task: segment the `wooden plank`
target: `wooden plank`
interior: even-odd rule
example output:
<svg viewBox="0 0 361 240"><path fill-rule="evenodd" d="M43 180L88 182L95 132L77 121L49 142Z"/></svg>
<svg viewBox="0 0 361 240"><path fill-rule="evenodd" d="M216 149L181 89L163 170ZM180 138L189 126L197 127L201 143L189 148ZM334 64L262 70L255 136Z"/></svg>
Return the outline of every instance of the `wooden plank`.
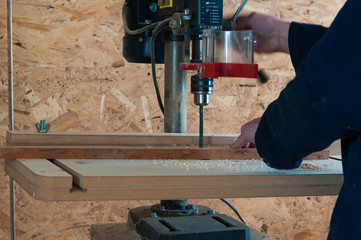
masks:
<svg viewBox="0 0 361 240"><path fill-rule="evenodd" d="M68 174L47 160L44 159L40 160L31 161L25 160L6 160L4 168L6 173L10 176L31 196L35 199L42 200L54 200L58 198L60 194L66 196L64 195L68 195L73 187L72 180L72 176Z"/></svg>
<svg viewBox="0 0 361 240"><path fill-rule="evenodd" d="M238 149L240 150L225 148L205 148L201 149L197 148L173 147L130 147L118 146L97 148L90 146L85 146L81 147L75 146L47 146L36 147L26 146L9 146L0 148L0 159L17 159L21 158L26 159L104 159L206 159L260 159L256 149ZM323 150L323 151L312 154L305 159L329 159L329 154L328 150Z"/></svg>
<svg viewBox="0 0 361 240"><path fill-rule="evenodd" d="M93 160L72 159L68 160L55 160L55 164L71 174L74 178L74 183L82 189L99 188L125 188L130 189L135 188L163 188L202 187L206 188L231 186L236 187L250 187L287 185L286 186L305 184L303 185L311 184L318 185L327 184L322 177L318 177L317 175L337 173L341 173L340 167L342 163L331 160L326 160L322 161L308 160L304 161L300 168L291 170L277 170L269 167L261 161L241 160L217 160L201 161L173 160L161 161L133 160L109 160L99 161ZM300 176L304 177L304 175L314 176L318 180L311 178L300 181ZM280 174L285 176L279 177Z"/></svg>
<svg viewBox="0 0 361 240"><path fill-rule="evenodd" d="M105 147L101 148L87 147L71 147L4 147L0 148L0 158L9 159L16 159L20 158L29 159L35 158L50 159L260 159L255 149L240 150L228 149L216 149L212 148L206 149L202 149L166 148L131 147Z"/></svg>
<svg viewBox="0 0 361 240"><path fill-rule="evenodd" d="M73 182L72 176L57 166L52 163L48 160L44 159L20 159L18 160L6 160L5 170L8 174L11 169L16 169L16 175L23 176L30 182L38 187L43 188L62 188L71 189Z"/></svg>
<svg viewBox="0 0 361 240"><path fill-rule="evenodd" d="M184 145L191 146L191 145L198 146L198 134L184 133L156 133L152 134L146 133L118 133L96 132L50 132L45 134L41 134L34 132L8 131L6 136L8 146L25 146L29 145L34 146L44 146L53 145L70 146L75 145L79 146L84 145L101 145L110 146L114 145L119 146L143 146L147 145L158 146ZM237 134L204 134L204 145L217 146L224 146L234 143L238 136Z"/></svg>
<svg viewBox="0 0 361 240"><path fill-rule="evenodd" d="M335 141L327 148L330 152L330 155L341 155L341 140L337 140Z"/></svg>
<svg viewBox="0 0 361 240"><path fill-rule="evenodd" d="M20 182L15 179L34 199L45 201L109 201L132 200L150 200L173 199L203 199L226 198L248 198L271 197L311 196L323 196L336 195L340 192L342 176L335 175L333 176L329 176L329 184L325 185L299 186L255 187L251 188L247 187L234 187L230 186L218 188L219 187L209 188L188 188L143 188L131 189L121 188L117 189L105 188L98 189L92 188L85 191L78 190L52 189L37 188L36 186L30 190Z"/></svg>
<svg viewBox="0 0 361 240"><path fill-rule="evenodd" d="M86 189L82 189L74 187L70 188L50 187L39 186L25 174L20 174L14 166L14 161L24 165L25 160L6 160L5 165L6 172L12 177L32 196L36 199L47 201L92 201L123 200L148 200L194 198L200 198L204 199L211 198L230 197L234 198L243 197L307 196L337 195L342 184L343 179L341 162L332 160L318 161L305 161L307 165L298 169L284 171L271 169L259 161L249 161L245 166L250 163L257 164L249 167L236 168L233 164L227 171L218 168L188 169L182 166L162 166L157 162L138 160L143 165L142 170L134 166L136 160L108 160L108 164L99 164L103 162L86 160L58 160L73 169L72 176L76 174L81 178ZM201 161L208 163L212 166L220 161ZM39 171L39 166L30 168L30 170ZM46 159L41 161L48 162Z"/></svg>
<svg viewBox="0 0 361 240"><path fill-rule="evenodd" d="M166 167L161 171L162 167L156 164L151 169L147 168L143 171L137 171L136 167L130 174L127 168L124 176L119 178L110 175L104 175L104 170L97 165L93 165L94 172L87 176L92 178L94 184L86 189L72 188L45 188L37 186L25 176L17 173L17 170L12 168L11 161L18 161L21 165L24 160L9 160L4 164L8 174L14 178L28 193L36 199L47 201L94 201L121 200L142 200L177 199L202 199L226 197L238 198L243 197L265 197L288 196L311 196L334 195L338 194L343 181L341 162L332 160L318 161L308 161L304 163L313 164L319 167L308 167L284 171L271 169L264 164L264 169L246 170L235 169L233 173L219 169L208 170L204 169L197 175L186 168L176 167L172 172L178 172L178 177L166 173L171 169ZM105 185L101 186L100 182L108 181L114 177L114 182L119 180L118 187ZM84 163L75 161L79 168L74 170L78 175ZM87 172L92 166L86 166L83 171ZM124 164L124 160L108 160L118 162ZM151 161L141 161L149 165ZM91 160L74 160L86 162ZM248 161L257 164L262 162ZM130 164L133 160L126 160ZM68 162L72 160L60 160ZM220 175L214 174L218 171ZM218 161L212 161L218 164ZM96 164L102 163L98 161Z"/></svg>

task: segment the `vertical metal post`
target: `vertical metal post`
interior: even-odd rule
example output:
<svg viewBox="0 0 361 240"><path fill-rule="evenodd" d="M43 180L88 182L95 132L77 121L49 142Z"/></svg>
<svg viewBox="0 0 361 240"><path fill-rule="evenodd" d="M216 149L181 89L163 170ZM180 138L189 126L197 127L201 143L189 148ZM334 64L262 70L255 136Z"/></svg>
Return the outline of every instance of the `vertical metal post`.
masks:
<svg viewBox="0 0 361 240"><path fill-rule="evenodd" d="M164 49L165 53L164 58L164 100L164 132L169 133L187 133L187 76L186 71L180 70L179 64L187 58L189 59L189 53L187 57L185 55L186 44L184 40L170 37L164 40ZM179 199L177 200L162 200L160 204L162 206L166 209L175 210L179 210L188 206L188 199Z"/></svg>
<svg viewBox="0 0 361 240"><path fill-rule="evenodd" d="M10 178L10 184L9 182L10 188L10 218L11 234L11 238L12 240L16 240L16 228L15 221L16 217L15 210L15 182L13 178L11 176Z"/></svg>
<svg viewBox="0 0 361 240"><path fill-rule="evenodd" d="M7 0L7 23L8 45L8 99L9 109L8 113L9 123L9 129L14 131L14 126L13 95L13 54L12 41L13 43L12 34L12 0ZM15 184L14 180L11 176L9 180L10 194L10 217L11 235L11 239L16 240L16 228L15 221L16 217L15 210Z"/></svg>
<svg viewBox="0 0 361 240"><path fill-rule="evenodd" d="M164 41L165 49L165 66L164 73L165 71L164 96L164 131L167 133L185 133L187 130L187 78L186 72L179 69L179 64L184 61L184 41Z"/></svg>
<svg viewBox="0 0 361 240"><path fill-rule="evenodd" d="M12 34L12 0L8 0L7 3L7 16L8 14L7 23L8 44L8 86L9 116L9 128L10 130L14 130L14 126L13 105L13 54L12 41L13 43Z"/></svg>

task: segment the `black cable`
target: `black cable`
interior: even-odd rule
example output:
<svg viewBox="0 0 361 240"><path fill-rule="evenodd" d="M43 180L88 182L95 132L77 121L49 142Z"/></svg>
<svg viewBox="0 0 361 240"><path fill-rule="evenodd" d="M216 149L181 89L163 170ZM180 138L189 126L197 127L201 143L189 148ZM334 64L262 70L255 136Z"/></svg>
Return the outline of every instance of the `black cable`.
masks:
<svg viewBox="0 0 361 240"><path fill-rule="evenodd" d="M248 224L243 217L235 207L228 201L224 198L220 198L220 200L227 204L236 214L245 225L249 226Z"/></svg>
<svg viewBox="0 0 361 240"><path fill-rule="evenodd" d="M158 103L161 110L164 115L164 108L161 97L156 77L155 60L155 40L157 35L162 31L164 27L166 27L171 19L171 18L166 19L162 21L154 23L139 29L133 30L129 29L126 19L125 15L126 9L126 3L124 3L122 10L123 21L125 30L129 35L136 35L150 30L153 28L151 40L151 61L152 71L153 81L156 92Z"/></svg>
<svg viewBox="0 0 361 240"><path fill-rule="evenodd" d="M156 92L158 103L161 110L164 115L164 108L161 97L160 93L159 88L156 77L155 57L155 41L156 37L168 24L171 19L172 18L169 18L162 21L153 29L151 39L151 59L152 73L153 81Z"/></svg>
<svg viewBox="0 0 361 240"><path fill-rule="evenodd" d="M239 14L243 8L247 1L248 0L243 0L243 1L238 9L232 18L232 20L230 21L235 22Z"/></svg>

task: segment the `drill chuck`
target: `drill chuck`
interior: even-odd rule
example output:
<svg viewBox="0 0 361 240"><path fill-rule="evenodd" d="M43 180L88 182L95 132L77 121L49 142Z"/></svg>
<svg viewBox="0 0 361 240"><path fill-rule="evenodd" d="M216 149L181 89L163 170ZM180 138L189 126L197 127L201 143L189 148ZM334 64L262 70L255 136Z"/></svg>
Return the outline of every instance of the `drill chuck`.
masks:
<svg viewBox="0 0 361 240"><path fill-rule="evenodd" d="M207 106L209 103L209 95L213 93L213 79L211 78L204 78L200 77L197 73L197 75L193 75L191 78L191 93L194 94L194 103L198 106Z"/></svg>

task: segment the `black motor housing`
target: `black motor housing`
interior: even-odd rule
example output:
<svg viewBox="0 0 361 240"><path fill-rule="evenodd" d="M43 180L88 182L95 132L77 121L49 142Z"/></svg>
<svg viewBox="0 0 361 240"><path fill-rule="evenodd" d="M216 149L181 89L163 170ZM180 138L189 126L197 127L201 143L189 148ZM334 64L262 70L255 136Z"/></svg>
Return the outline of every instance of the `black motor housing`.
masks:
<svg viewBox="0 0 361 240"><path fill-rule="evenodd" d="M158 15L157 0L128 0L124 3L126 4L125 18L128 26L130 30L135 30L148 25L152 23L160 21L165 18ZM151 30L149 31L135 35L129 35L126 31L123 40L123 55L125 59L129 62L136 63L151 63ZM164 63L164 45L161 39L161 34L156 38L155 45L155 63Z"/></svg>

